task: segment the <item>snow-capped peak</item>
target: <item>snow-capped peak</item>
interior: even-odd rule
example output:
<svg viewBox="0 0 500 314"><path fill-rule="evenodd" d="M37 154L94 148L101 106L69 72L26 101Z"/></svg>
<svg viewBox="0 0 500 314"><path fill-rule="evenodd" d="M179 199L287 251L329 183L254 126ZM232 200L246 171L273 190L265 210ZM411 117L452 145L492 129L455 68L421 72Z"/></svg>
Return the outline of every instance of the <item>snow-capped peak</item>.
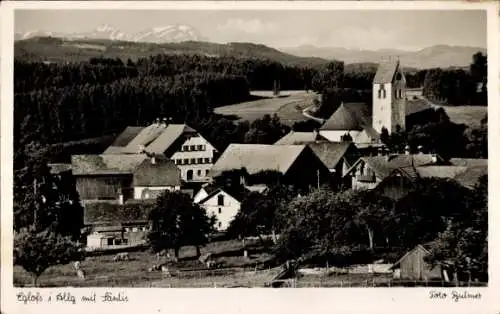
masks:
<svg viewBox="0 0 500 314"><path fill-rule="evenodd" d="M121 40L139 42L166 43L171 42L194 41L198 41L201 37L197 31L192 26L176 24L152 27L136 33L125 33L113 26L108 24L102 24L94 29L93 31L69 34L56 34L45 32L33 31L22 33L16 33L16 39L26 39L37 36L51 36L77 39L78 38L100 39Z"/></svg>

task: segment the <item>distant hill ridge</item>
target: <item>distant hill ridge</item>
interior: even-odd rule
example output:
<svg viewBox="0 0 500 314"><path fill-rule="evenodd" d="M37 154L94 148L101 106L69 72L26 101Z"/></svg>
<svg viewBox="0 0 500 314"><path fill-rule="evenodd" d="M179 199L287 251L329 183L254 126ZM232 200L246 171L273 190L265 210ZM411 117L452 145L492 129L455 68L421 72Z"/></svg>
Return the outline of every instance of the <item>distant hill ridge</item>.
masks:
<svg viewBox="0 0 500 314"><path fill-rule="evenodd" d="M338 60L346 62L346 71L357 69L374 71L381 60L391 57L399 57L405 69L412 71L419 69L432 68L467 67L472 60L472 55L479 51L486 53L485 49L474 47L451 46L439 45L412 52L389 49L370 51L341 48L322 48L315 52L312 46L306 46L307 50L294 49L288 48L283 51L261 44L238 42L223 44L192 40L177 42L160 43L146 42L137 42L117 39L95 38L73 38L69 39L56 37L35 36L27 39L16 40L14 45L15 57L22 60L41 61L82 61L94 57L103 57L127 59L135 59L160 54L197 54L212 57L232 56L230 57L267 59L289 65L322 65L332 60Z"/></svg>

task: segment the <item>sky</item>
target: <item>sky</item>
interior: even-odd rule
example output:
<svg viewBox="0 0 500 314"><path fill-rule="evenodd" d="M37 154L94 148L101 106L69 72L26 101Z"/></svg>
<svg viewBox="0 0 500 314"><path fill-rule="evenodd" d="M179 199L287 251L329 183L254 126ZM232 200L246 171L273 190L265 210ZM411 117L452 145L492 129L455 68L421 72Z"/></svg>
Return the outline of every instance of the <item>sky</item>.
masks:
<svg viewBox="0 0 500 314"><path fill-rule="evenodd" d="M409 11L354 10L346 11L307 11L223 10L219 11L197 10L158 10L154 11L122 10L18 10L15 14L15 32L39 31L72 33L73 32L88 32L104 24L115 27L126 33L133 33L149 28L177 24L192 26L206 39L213 42L223 43L230 42L250 42L259 43L278 48L311 45L321 47L339 47L374 50L379 49L393 49L416 50L435 45L465 45L485 48L487 43L486 12L473 10Z"/></svg>

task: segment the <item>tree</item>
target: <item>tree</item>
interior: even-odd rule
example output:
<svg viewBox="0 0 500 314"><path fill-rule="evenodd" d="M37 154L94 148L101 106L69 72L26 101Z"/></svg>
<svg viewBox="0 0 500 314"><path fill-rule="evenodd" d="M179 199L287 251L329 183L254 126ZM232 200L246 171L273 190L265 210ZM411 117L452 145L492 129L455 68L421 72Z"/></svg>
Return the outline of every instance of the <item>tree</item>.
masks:
<svg viewBox="0 0 500 314"><path fill-rule="evenodd" d="M205 210L196 204L193 204L190 198L187 194L178 191L174 192L167 191L159 197L156 202L156 206L150 213L149 218L152 228L148 235L148 239L153 250L157 252L167 249L174 249L175 257L179 258L179 249L183 246L188 245L192 245L196 246L198 256L200 253L199 247L207 243L208 239L208 235L212 233L215 222L215 216L208 217Z"/></svg>
<svg viewBox="0 0 500 314"><path fill-rule="evenodd" d="M360 262L360 258L365 258L363 245L360 245L361 237L358 228L355 223L355 214L348 202L352 199L341 193L336 193L327 189L318 189L307 195L292 200L288 206L288 218L277 245L276 252L280 259L294 259L322 262L328 261L330 265L343 266L353 263Z"/></svg>
<svg viewBox="0 0 500 314"><path fill-rule="evenodd" d="M388 145L390 141L390 137L387 129L388 128L382 127L381 131L380 140L382 143Z"/></svg>
<svg viewBox="0 0 500 314"><path fill-rule="evenodd" d="M367 235L369 249L374 250L375 231L382 231L384 226L387 224L393 215L392 211L393 205L392 201L388 198L372 190L360 190L358 191L347 191L343 193L345 197L347 197L346 203L350 205L355 213L354 217L354 223L360 228L360 232Z"/></svg>
<svg viewBox="0 0 500 314"><path fill-rule="evenodd" d="M40 231L34 228L30 228L21 231L15 234L14 243L14 264L22 267L32 275L33 283L35 287L38 285L38 279L45 270L51 266L67 264L72 261L79 261L84 259L84 250L83 245L73 242L70 237L65 237L48 229Z"/></svg>
<svg viewBox="0 0 500 314"><path fill-rule="evenodd" d="M439 233L445 231L449 224L458 221L462 221L470 218L470 212L469 207L471 191L451 179L433 178L421 178L415 186L396 204L394 217L397 224L397 237L402 247L413 247L418 244L426 243L435 239Z"/></svg>
<svg viewBox="0 0 500 314"><path fill-rule="evenodd" d="M450 268L455 272L459 274L468 274L469 280L473 277L485 279L488 272L488 212L487 205L488 193L487 176L483 176L479 181L474 190L469 200L469 209L471 216L460 220L450 221L445 230L439 234L435 240L430 243L430 253L427 260L434 265L440 264Z"/></svg>

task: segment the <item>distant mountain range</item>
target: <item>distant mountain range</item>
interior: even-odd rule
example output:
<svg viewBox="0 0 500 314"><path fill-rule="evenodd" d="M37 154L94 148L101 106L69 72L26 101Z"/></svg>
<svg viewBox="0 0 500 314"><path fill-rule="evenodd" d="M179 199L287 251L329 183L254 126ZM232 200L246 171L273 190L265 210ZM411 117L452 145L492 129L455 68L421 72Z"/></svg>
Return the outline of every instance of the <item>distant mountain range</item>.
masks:
<svg viewBox="0 0 500 314"><path fill-rule="evenodd" d="M398 57L406 68L422 69L439 67L443 68L468 66L471 62L473 54L479 51L486 53L484 48L461 46L437 45L417 51L409 51L393 49L371 50L351 49L339 47L326 47L304 46L276 49L261 44L245 43L233 43L223 44L211 43L191 26L178 24L150 28L134 33L126 33L115 27L108 25L102 25L91 31L74 34L34 31L15 34L15 57L41 60L77 60L101 56L127 58L134 58L163 53L170 54L186 53L213 56L228 56L265 58L292 64L322 64L330 60L340 60L348 64L370 63L375 65L385 59Z"/></svg>
<svg viewBox="0 0 500 314"><path fill-rule="evenodd" d="M317 47L308 45L299 47L283 48L281 50L288 53L299 56L317 57L327 59L332 59L341 60L348 64L351 63L379 63L381 60L398 57L405 67L421 68L450 67L461 67L469 65L472 61L472 55L479 51L486 54L486 49L477 47L461 46L439 45L428 47L418 51L411 51L392 49L370 50L350 49L338 47Z"/></svg>
<svg viewBox="0 0 500 314"><path fill-rule="evenodd" d="M68 33L58 32L60 33L38 31L18 32L15 35L15 40L21 40L36 37L55 37L69 39L102 39L128 41L135 42L164 43L190 41L202 41L207 40L199 34L197 30L190 26L177 24L150 28L134 33L126 33L115 27L105 24L104 24L89 32L75 33Z"/></svg>

